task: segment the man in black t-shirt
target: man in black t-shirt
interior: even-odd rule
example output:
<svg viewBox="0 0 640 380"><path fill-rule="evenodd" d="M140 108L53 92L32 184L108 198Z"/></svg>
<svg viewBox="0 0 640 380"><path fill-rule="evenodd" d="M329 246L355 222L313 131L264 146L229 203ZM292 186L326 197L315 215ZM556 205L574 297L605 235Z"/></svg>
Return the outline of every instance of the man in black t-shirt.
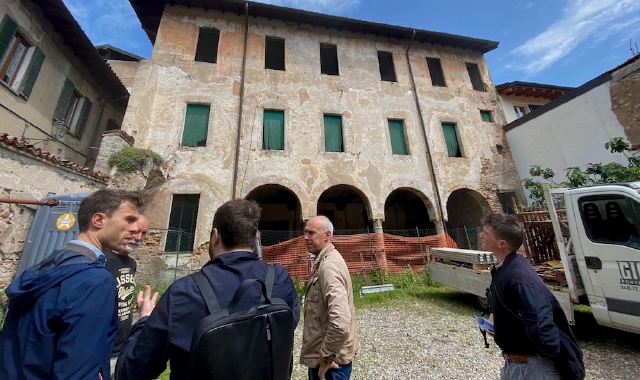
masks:
<svg viewBox="0 0 640 380"><path fill-rule="evenodd" d="M132 323L132 302L134 297L135 281L135 275L137 267L136 261L129 254L136 251L144 239L149 229L149 223L147 218L140 214L137 223L137 232L134 237L125 247L126 248L119 252L108 251L105 255L107 260L105 264L116 280L117 294L117 303L118 329L112 354L111 363L111 373L113 378L116 360L127 338L129 329Z"/></svg>

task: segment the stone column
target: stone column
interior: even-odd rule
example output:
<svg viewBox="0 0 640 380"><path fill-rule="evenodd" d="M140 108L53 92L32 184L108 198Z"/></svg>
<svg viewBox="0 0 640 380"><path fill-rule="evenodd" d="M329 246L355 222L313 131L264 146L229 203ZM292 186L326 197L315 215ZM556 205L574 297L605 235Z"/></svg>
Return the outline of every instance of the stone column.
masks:
<svg viewBox="0 0 640 380"><path fill-rule="evenodd" d="M383 223L383 219L373 219L373 230L374 232L372 241L378 251L378 263L383 272L386 272L388 268L387 264L384 239L382 223Z"/></svg>

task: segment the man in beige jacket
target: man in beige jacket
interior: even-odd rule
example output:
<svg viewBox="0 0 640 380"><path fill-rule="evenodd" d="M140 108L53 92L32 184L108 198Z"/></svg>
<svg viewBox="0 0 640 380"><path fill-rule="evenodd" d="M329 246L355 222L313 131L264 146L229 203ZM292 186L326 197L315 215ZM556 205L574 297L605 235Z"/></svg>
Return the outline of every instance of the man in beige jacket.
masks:
<svg viewBox="0 0 640 380"><path fill-rule="evenodd" d="M314 260L306 290L304 309L303 339L300 357L300 363L309 367L309 380L346 380L350 378L352 367L352 361L361 349L357 334L352 284L348 269L343 258L331 242L333 226L330 220L323 216L315 216L305 224L304 239L308 251L316 256Z"/></svg>

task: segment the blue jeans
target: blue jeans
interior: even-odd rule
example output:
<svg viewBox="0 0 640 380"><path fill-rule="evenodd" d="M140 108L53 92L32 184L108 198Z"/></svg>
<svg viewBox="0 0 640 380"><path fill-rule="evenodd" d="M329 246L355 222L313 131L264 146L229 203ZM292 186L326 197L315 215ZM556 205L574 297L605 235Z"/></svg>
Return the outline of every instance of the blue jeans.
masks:
<svg viewBox="0 0 640 380"><path fill-rule="evenodd" d="M329 369L325 376L326 380L349 380L351 375L352 367L352 363L344 365L339 365L339 369ZM308 371L309 380L319 380L318 371L319 367L314 368L309 368Z"/></svg>
<svg viewBox="0 0 640 380"><path fill-rule="evenodd" d="M538 355L538 356L529 358L525 363L516 363L505 360L505 365L501 371L501 380L562 380L561 376L557 370L553 362L549 358Z"/></svg>

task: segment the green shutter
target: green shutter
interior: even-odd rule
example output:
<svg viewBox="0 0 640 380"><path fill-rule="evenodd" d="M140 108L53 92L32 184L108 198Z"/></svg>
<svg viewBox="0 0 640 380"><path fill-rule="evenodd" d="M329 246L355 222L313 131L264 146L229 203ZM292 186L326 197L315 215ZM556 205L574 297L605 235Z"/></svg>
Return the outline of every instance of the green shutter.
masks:
<svg viewBox="0 0 640 380"><path fill-rule="evenodd" d="M404 125L402 120L388 120L390 139L391 139L392 153L400 155L408 155L408 152L405 137L404 129Z"/></svg>
<svg viewBox="0 0 640 380"><path fill-rule="evenodd" d="M35 50L28 66L24 80L22 82L19 92L28 99L32 91L34 85L37 78L45 57L41 50L35 46Z"/></svg>
<svg viewBox="0 0 640 380"><path fill-rule="evenodd" d="M326 152L343 152L342 120L341 116L329 115L324 115L324 119L325 149Z"/></svg>
<svg viewBox="0 0 640 380"><path fill-rule="evenodd" d="M284 150L284 111L265 110L263 116L263 149L268 150Z"/></svg>
<svg viewBox="0 0 640 380"><path fill-rule="evenodd" d="M461 153L459 147L456 131L455 124L449 123L442 123L443 132L445 139L446 144L449 157L461 157Z"/></svg>
<svg viewBox="0 0 640 380"><path fill-rule="evenodd" d="M87 98L85 96L84 100L82 110L75 129L75 133L79 138L82 137L84 131L87 123L92 106L92 102Z"/></svg>
<svg viewBox="0 0 640 380"><path fill-rule="evenodd" d="M484 122L492 122L492 116L490 111L480 111L481 117Z"/></svg>
<svg viewBox="0 0 640 380"><path fill-rule="evenodd" d="M14 20L13 20L6 14L3 19L2 23L0 23L0 60L3 57L11 41L14 37L18 29L18 27Z"/></svg>
<svg viewBox="0 0 640 380"><path fill-rule="evenodd" d="M208 133L208 124L210 113L210 105L188 104L186 114L184 127L181 145L194 147L205 146Z"/></svg>
<svg viewBox="0 0 640 380"><path fill-rule="evenodd" d="M53 116L53 120L63 120L75 87L73 83L68 79L66 79L61 93ZM65 125L69 126L69 121L65 121Z"/></svg>

